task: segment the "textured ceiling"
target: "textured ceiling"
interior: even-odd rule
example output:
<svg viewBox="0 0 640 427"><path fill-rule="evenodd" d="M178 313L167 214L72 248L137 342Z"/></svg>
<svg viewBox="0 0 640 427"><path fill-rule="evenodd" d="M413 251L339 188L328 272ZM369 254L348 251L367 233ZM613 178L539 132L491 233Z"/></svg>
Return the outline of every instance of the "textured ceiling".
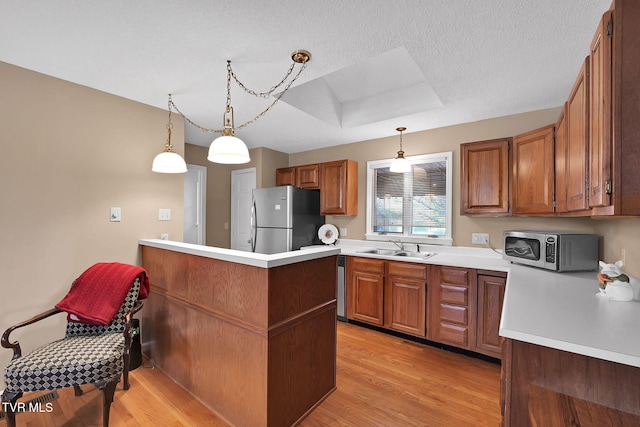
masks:
<svg viewBox="0 0 640 427"><path fill-rule="evenodd" d="M336 0L281 0L276 2L191 0L73 0L45 1L1 0L0 11L0 60L150 105L166 109L168 92L184 115L206 128L221 129L226 96L226 60L230 60L238 78L251 88L263 92L279 81L291 63L290 53L298 49L310 50L313 58L288 95L261 119L236 133L250 148L266 147L289 153L394 135L398 126L408 127L406 133L563 105L585 56L597 24L612 0ZM236 86L231 86L236 125L251 119L274 100L251 97ZM207 146L215 136L186 125L186 142Z"/></svg>

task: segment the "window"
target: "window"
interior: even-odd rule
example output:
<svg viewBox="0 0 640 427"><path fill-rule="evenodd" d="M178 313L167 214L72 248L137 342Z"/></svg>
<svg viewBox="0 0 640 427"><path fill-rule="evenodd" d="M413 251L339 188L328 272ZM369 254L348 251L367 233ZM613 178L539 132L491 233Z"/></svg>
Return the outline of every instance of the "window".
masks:
<svg viewBox="0 0 640 427"><path fill-rule="evenodd" d="M439 153L407 157L412 166L411 171L406 173L394 173L389 170L392 159L367 162L367 229L366 238L370 240L400 240L407 242L452 245L451 231L452 185L452 152Z"/></svg>

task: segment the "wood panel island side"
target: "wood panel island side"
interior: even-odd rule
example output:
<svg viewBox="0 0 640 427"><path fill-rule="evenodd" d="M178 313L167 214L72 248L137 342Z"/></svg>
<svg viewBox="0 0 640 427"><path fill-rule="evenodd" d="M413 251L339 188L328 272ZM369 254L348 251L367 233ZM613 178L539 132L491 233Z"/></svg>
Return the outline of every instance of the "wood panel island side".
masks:
<svg viewBox="0 0 640 427"><path fill-rule="evenodd" d="M141 240L142 264L151 277L151 291L142 316L143 351L166 374L233 426L263 427L294 426L336 388L336 309L337 255L340 249L323 247L272 255L266 255L159 240Z"/></svg>

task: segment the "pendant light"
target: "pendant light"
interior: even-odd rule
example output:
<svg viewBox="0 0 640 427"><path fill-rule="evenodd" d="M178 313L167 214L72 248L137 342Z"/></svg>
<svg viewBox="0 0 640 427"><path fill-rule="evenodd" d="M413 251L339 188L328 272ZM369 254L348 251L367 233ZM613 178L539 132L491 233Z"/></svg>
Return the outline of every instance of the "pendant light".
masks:
<svg viewBox="0 0 640 427"><path fill-rule="evenodd" d="M404 156L404 152L402 149L402 132L406 130L405 126L395 129L400 132L400 149L397 153L397 157L393 160L390 166L390 171L397 173L405 173L411 171L411 166L408 160Z"/></svg>
<svg viewBox="0 0 640 427"><path fill-rule="evenodd" d="M195 123L184 115L171 100L172 105L184 118L190 124L204 132L223 133L220 137L213 140L209 148L207 159L212 162L226 164L242 164L250 161L249 151L245 143L239 138L235 136L235 130L243 128L262 117L279 101L304 70L312 55L307 50L296 50L291 55L292 63L283 79L266 92L256 92L250 89L238 79L231 66L231 61L227 60L227 94L225 111L223 115L223 130L208 129ZM288 80L292 73L296 64L302 64L299 70L267 108L252 119L236 127L234 121L234 111L231 105L231 82L232 78L244 91L256 97L267 98L271 95Z"/></svg>
<svg viewBox="0 0 640 427"><path fill-rule="evenodd" d="M223 118L224 127L223 128L223 135L213 140L209 148L207 159L212 162L224 164L242 164L250 161L249 151L245 143L234 135L234 120L233 107L229 106L230 98L228 95L228 103ZM231 120L227 118L227 114L231 114Z"/></svg>
<svg viewBox="0 0 640 427"><path fill-rule="evenodd" d="M171 136L173 126L171 122L171 107L172 103L170 93L169 96L168 107L169 113L168 122L166 126L168 135L165 145L165 151L157 155L154 159L152 165L152 171L160 173L183 173L187 172L187 169L185 161L178 153L172 151Z"/></svg>

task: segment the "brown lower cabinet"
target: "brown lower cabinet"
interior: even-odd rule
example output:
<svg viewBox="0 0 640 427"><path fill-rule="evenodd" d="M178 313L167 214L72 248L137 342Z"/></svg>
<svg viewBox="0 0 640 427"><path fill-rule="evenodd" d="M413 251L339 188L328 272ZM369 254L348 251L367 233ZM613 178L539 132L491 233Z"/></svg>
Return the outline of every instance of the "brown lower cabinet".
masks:
<svg viewBox="0 0 640 427"><path fill-rule="evenodd" d="M370 258L347 257L347 318L368 323L378 326L383 326L384 320L383 312L385 261L383 260Z"/></svg>
<svg viewBox="0 0 640 427"><path fill-rule="evenodd" d="M630 366L515 340L505 339L502 363L502 398L501 407L504 427L567 426L598 427L640 426L640 407L638 403L638 389L640 382L640 369Z"/></svg>
<svg viewBox="0 0 640 427"><path fill-rule="evenodd" d="M476 281L474 270L465 268L444 266L432 266L430 285L432 289L429 314L430 333L428 339L468 350L473 350L475 346L476 304Z"/></svg>
<svg viewBox="0 0 640 427"><path fill-rule="evenodd" d="M500 272L477 270L477 291L478 305L476 346L475 351L492 357L501 358L502 339L499 335L499 328L506 285L506 273Z"/></svg>
<svg viewBox="0 0 640 427"><path fill-rule="evenodd" d="M347 261L347 318L483 354L500 359L502 341L499 335L499 326L507 274L502 272L370 258L348 256Z"/></svg>
<svg viewBox="0 0 640 427"><path fill-rule="evenodd" d="M386 319L385 324L389 329L422 337L426 336L427 269L426 265L422 264L403 262L387 262L387 271L388 277L386 289L385 304Z"/></svg>
<svg viewBox="0 0 640 427"><path fill-rule="evenodd" d="M380 259L353 257L347 257L347 318L425 338L426 334L426 306L427 276L428 266L423 264L387 261Z"/></svg>

